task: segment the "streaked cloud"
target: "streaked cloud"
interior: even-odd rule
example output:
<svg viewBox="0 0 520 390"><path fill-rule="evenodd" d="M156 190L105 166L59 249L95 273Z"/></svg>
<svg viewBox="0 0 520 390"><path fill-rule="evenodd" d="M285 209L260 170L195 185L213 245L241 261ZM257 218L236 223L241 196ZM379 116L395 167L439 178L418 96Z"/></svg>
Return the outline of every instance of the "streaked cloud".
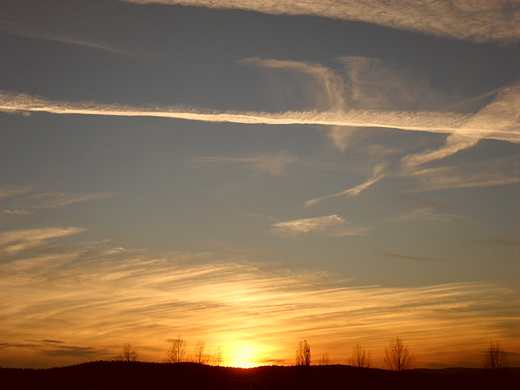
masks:
<svg viewBox="0 0 520 390"><path fill-rule="evenodd" d="M305 202L304 207L305 208L309 207L323 200L334 197L345 195L352 196L356 196L369 187L380 180L384 177L383 171L388 167L388 163L384 162L384 163L379 164L374 168L372 177L366 181L354 187L338 193L326 196L319 198L312 199Z"/></svg>
<svg viewBox="0 0 520 390"><path fill-rule="evenodd" d="M29 5L16 2L9 4L3 4L3 17L0 21L0 31L35 39L53 41L107 51L132 58L150 56L150 53L144 53L136 47L135 43L124 42L125 30L130 30L135 27L131 20L127 20L123 17L116 22L118 33L110 33L103 21L106 18L114 20L116 10L109 6L103 6L90 8L84 3L67 4L67 2L61 3L58 10L49 5L36 1ZM101 13L105 17L100 17Z"/></svg>
<svg viewBox="0 0 520 390"><path fill-rule="evenodd" d="M515 0L506 2L492 2L485 0L477 0L470 3L464 0L437 1L433 0L401 1L384 2L377 0L360 1L352 0L313 0L301 1L291 0L282 2L275 0L252 1L248 0L225 0L216 2L211 0L120 0L140 4L158 3L163 4L175 4L230 9L241 9L272 14L308 15L373 23L393 28L417 31L428 34L480 42L492 40L512 40L520 38L518 23L520 8L519 2Z"/></svg>
<svg viewBox="0 0 520 390"><path fill-rule="evenodd" d="M48 193L40 193L24 197L20 202L23 204L23 207L32 208L52 208L69 205L75 203L84 202L86 201L102 199L116 196L118 194L110 193L92 193L88 194L66 193L50 192Z"/></svg>
<svg viewBox="0 0 520 390"><path fill-rule="evenodd" d="M33 187L29 186L0 186L0 198L8 198L13 196L20 195L33 191Z"/></svg>
<svg viewBox="0 0 520 390"><path fill-rule="evenodd" d="M368 230L367 228L357 227L351 227L347 221L337 215L331 215L329 216L319 217L282 222L272 224L271 232L284 237L292 238L296 238L303 235L316 234L333 236L361 235Z"/></svg>
<svg viewBox="0 0 520 390"><path fill-rule="evenodd" d="M11 210L7 209L3 209L5 210L0 210L0 219L5 219L34 214L34 213L28 210L20 209L13 209Z"/></svg>
<svg viewBox="0 0 520 390"><path fill-rule="evenodd" d="M334 72L333 70L322 65L306 62L255 58L242 59L242 63L264 68L289 71L298 73L304 75L310 76L313 80L307 80L304 84L306 90L313 90L315 103L314 101L313 107L319 108L332 111L341 112L349 106L346 100L345 86L342 77ZM312 88L313 83L317 84L317 88Z"/></svg>
<svg viewBox="0 0 520 390"><path fill-rule="evenodd" d="M160 361L168 345L167 340L180 334L187 339L190 349L198 339L205 339L209 350L222 344L226 359L232 359L233 349L249 344L260 351L253 359L256 364L266 364L274 355L284 364L293 364L294 345L302 338L310 339L314 351L326 351L339 363L346 363L350 351L345 345L360 342L371 350L377 365L382 364L382 350L390 338L398 334L409 342L423 365L433 361L450 362L457 357L434 355L454 343L470 355L477 355L474 350L503 333L505 324L518 319L518 299L512 290L494 283L470 282L414 287L354 286L352 280L341 279L320 270L296 272L266 264L236 263L216 258L210 253L173 252L160 256L78 247L66 253L40 253L33 257L28 252L24 258L0 265L0 292L4 298L1 304L3 317L0 327L3 335L2 356L7 359L21 349L48 355L47 364L79 362L85 359L111 358L119 351L123 343L136 340L143 360ZM310 232L342 224L342 219L335 215L309 222L294 223L298 231ZM440 261L436 259L390 254L394 257L416 260ZM36 340L55 340L58 334L60 343L51 343Z"/></svg>
<svg viewBox="0 0 520 390"><path fill-rule="evenodd" d="M48 40L78 45L105 50L122 55L130 56L128 51L122 50L120 47L114 46L104 42L96 42L94 39L90 40L80 36L74 36L73 31L70 30L66 31L58 29L54 31L53 27L44 26L40 29L26 26L18 25L14 23L4 22L0 22L0 29L9 33L37 39Z"/></svg>
<svg viewBox="0 0 520 390"><path fill-rule="evenodd" d="M503 158L471 163L467 163L454 166L431 168L418 170L403 174L406 176L417 179L420 185L417 191L422 191L446 189L496 186L520 183L519 160L518 156L514 156L507 158Z"/></svg>
<svg viewBox="0 0 520 390"><path fill-rule="evenodd" d="M447 157L454 154L459 151L469 148L477 144L480 140L480 138L466 136L455 133L448 136L445 145L437 150L424 152L417 154L412 154L405 157L402 160L405 169L411 169L415 167L429 162Z"/></svg>
<svg viewBox="0 0 520 390"><path fill-rule="evenodd" d="M291 111L282 113L217 111L171 107L142 108L133 106L112 104L107 105L90 102L86 103L79 103L52 101L22 94L0 93L0 110L12 113L23 111L36 112L47 112L57 114L75 114L138 117L142 116L171 118L211 122L223 122L253 124L285 125L300 124L334 126L395 128L403 130L439 133L450 133L457 132L463 135L520 143L520 125L516 124L505 128L501 125L509 120L497 118L497 125L488 119L480 128L471 119L475 116L470 114L450 113L427 111L409 112L374 110L349 110L345 112L318 112L314 111L298 112ZM508 89L511 94L520 94L520 87ZM471 120L472 127L465 126Z"/></svg>
<svg viewBox="0 0 520 390"><path fill-rule="evenodd" d="M290 72L284 77L276 79L276 88L283 86L284 92L291 91L293 96L291 100L303 100L305 106L317 111L345 112L355 110L417 111L428 110L445 105L450 100L432 91L421 77L411 77L408 72L396 69L389 64L376 58L353 56L343 57L336 61L341 68L335 70L316 63L269 59L250 58L242 60L241 63L252 65L275 72ZM347 148L353 136L361 128L352 126L331 126L328 136L337 148L344 152Z"/></svg>
<svg viewBox="0 0 520 390"><path fill-rule="evenodd" d="M520 86L516 86L504 90L499 93L493 102L482 109L463 125L461 130L465 129L480 128L486 128L488 124L492 123L498 129L509 131L519 128L520 104ZM455 153L461 150L467 149L478 143L486 135L476 133L470 136L459 131L456 131L447 138L445 145L438 150L425 152L406 156L402 159L405 169L410 169L434 160L442 159Z"/></svg>
<svg viewBox="0 0 520 390"><path fill-rule="evenodd" d="M343 152L349 147L352 136L360 129L353 127L333 126L331 130L328 132L328 136L336 147Z"/></svg>
<svg viewBox="0 0 520 390"><path fill-rule="evenodd" d="M457 262L457 260L452 260L437 258L425 257L417 256L405 255L392 252L382 251L378 252L385 256L404 259L409 260L431 261L438 262L453 262L453 261Z"/></svg>
<svg viewBox="0 0 520 390"><path fill-rule="evenodd" d="M4 352L9 348L24 349L30 351L31 353L50 357L69 357L81 359L88 361L94 359L99 356L107 356L107 349L100 349L93 347L63 345L63 341L47 340L38 341L21 343L5 343L0 346L0 350L4 350Z"/></svg>
<svg viewBox="0 0 520 390"><path fill-rule="evenodd" d="M450 207L443 204L438 203L429 201L425 199L419 198L403 195L397 195L401 198L407 200L411 202L436 208L441 208L445 209Z"/></svg>
<svg viewBox="0 0 520 390"><path fill-rule="evenodd" d="M106 192L88 193L83 193L43 192L37 190L36 186L17 187L15 186L5 186L0 188L0 199L4 198L8 203L11 208L0 211L0 215L9 216L24 215L33 214L32 209L53 208L70 205L71 204L113 197L119 194Z"/></svg>
<svg viewBox="0 0 520 390"><path fill-rule="evenodd" d="M404 221L436 221L440 222L453 223L457 220L468 220L468 218L457 214L449 213L440 213L436 212L434 208L420 208L412 211L399 217L399 220Z"/></svg>
<svg viewBox="0 0 520 390"><path fill-rule="evenodd" d="M193 157L189 160L202 164L214 165L217 164L249 164L258 170L267 172L273 175L279 175L283 173L288 165L292 164L298 161L298 158L282 151L276 154L259 154L249 157Z"/></svg>
<svg viewBox="0 0 520 390"><path fill-rule="evenodd" d="M5 253L11 255L36 247L43 245L50 239L73 235L83 232L87 229L72 227L67 228L52 228L30 229L9 231L0 233L0 253Z"/></svg>

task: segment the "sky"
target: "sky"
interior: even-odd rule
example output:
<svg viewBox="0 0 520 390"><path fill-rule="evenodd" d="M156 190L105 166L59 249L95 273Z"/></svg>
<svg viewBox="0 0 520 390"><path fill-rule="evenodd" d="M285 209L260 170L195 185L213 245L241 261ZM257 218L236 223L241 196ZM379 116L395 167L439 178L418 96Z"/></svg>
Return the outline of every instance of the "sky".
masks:
<svg viewBox="0 0 520 390"><path fill-rule="evenodd" d="M128 342L138 349L140 361L162 361L172 339L184 338L189 353L203 339L208 354L221 347L224 365L247 367L258 365L293 365L299 341L309 340L314 365L327 353L332 364L347 364L356 343L371 352L374 366L383 367L384 349L392 338L400 337L416 358L418 367L481 366L482 354L491 342L500 342L513 365L520 365L520 65L520 1L405 1L307 0L303 1L201 0L66 1L0 0L0 367L52 367L114 358Z"/></svg>

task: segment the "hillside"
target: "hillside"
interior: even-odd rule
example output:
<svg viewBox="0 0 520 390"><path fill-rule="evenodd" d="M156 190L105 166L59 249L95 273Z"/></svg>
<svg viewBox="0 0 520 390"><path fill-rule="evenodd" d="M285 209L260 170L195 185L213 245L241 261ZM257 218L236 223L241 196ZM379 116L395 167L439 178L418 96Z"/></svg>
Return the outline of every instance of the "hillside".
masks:
<svg viewBox="0 0 520 390"><path fill-rule="evenodd" d="M394 372L378 369L365 369L342 365L312 366L308 367L300 366L266 366L247 369L208 366L191 363L168 364L164 363L135 363L98 361L65 367L39 370L25 369L0 368L0 390L62 389L95 390L124 389L155 390L171 389L260 390L322 389L326 390L355 389L423 389L496 389L509 387L520 380L520 368L512 368L505 372L497 374L474 369L455 368L436 370L415 370L407 372Z"/></svg>

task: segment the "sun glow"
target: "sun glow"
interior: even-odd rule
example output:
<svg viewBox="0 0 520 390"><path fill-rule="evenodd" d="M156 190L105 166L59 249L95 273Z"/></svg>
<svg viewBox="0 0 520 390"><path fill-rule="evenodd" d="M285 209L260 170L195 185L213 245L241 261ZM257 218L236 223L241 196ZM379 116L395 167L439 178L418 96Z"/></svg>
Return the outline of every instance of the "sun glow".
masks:
<svg viewBox="0 0 520 390"><path fill-rule="evenodd" d="M251 346L239 346L230 351L230 358L227 362L227 366L243 368L248 368L255 367L261 364L258 363L259 350L257 347Z"/></svg>

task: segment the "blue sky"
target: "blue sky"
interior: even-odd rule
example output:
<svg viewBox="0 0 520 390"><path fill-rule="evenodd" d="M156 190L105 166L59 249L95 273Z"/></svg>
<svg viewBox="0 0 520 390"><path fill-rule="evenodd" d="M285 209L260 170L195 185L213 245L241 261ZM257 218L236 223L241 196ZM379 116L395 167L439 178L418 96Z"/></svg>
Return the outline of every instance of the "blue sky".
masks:
<svg viewBox="0 0 520 390"><path fill-rule="evenodd" d="M520 97L519 2L445 1L394 2L318 1L211 2L207 1L1 1L0 128L0 272L1 313L0 366L44 367L113 358L127 341L139 347L141 360L162 361L170 339L182 335L190 348L203 339L209 353L221 345L226 365L292 364L299 340L309 339L316 364L323 352L335 363L347 363L356 342L371 351L376 366L382 366L384 348L392 337L402 337L423 367L479 366L482 353L490 341L500 341L514 364L519 364L519 187Z"/></svg>

